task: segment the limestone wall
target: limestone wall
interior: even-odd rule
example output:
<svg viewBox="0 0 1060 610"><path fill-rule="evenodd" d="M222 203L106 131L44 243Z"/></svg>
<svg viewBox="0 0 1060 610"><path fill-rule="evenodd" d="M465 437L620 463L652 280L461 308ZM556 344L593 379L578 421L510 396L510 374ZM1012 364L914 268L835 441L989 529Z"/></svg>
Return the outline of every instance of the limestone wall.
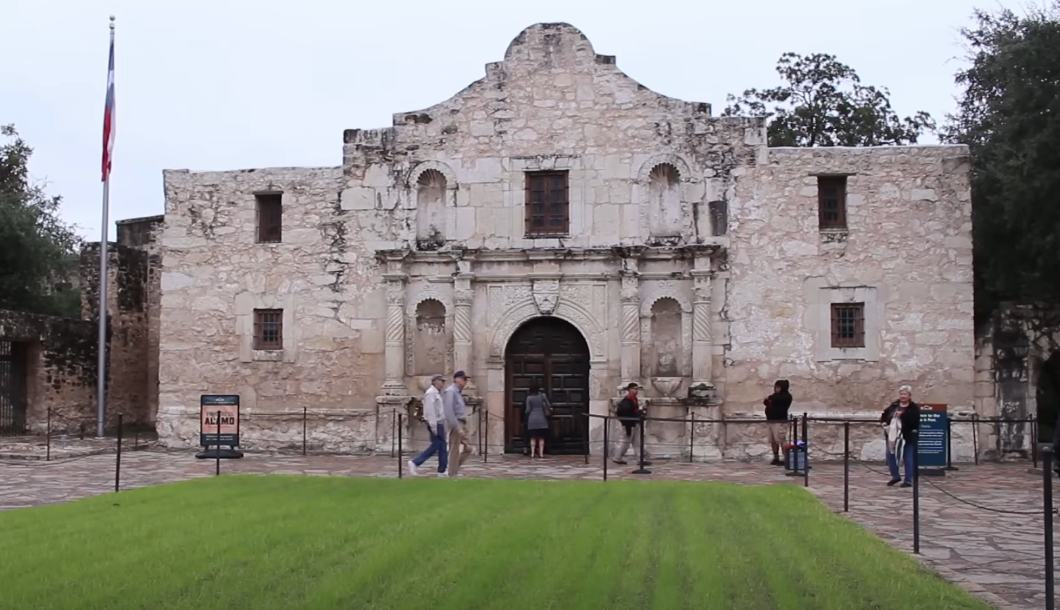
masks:
<svg viewBox="0 0 1060 610"><path fill-rule="evenodd" d="M365 243L375 236L388 234L386 212L349 212L340 201L341 171L337 169L283 169L194 173L186 171L165 171L166 220L161 281L159 435L177 444L197 441L199 396L214 393L240 393L244 412L314 409L375 409L375 397L382 379L384 327L386 308L377 262ZM255 191L283 192L283 242L256 243ZM254 309L283 309L282 350L253 350Z"/></svg>
<svg viewBox="0 0 1060 610"><path fill-rule="evenodd" d="M95 404L97 340L97 328L92 322L6 311L0 311L0 341L12 341L20 346L14 351L21 362L14 372L23 376L27 407L26 422L31 433L43 433L47 426L47 409L53 410L52 429L58 433L78 433L81 424L85 424L87 430L94 434L96 417Z"/></svg>
<svg viewBox="0 0 1060 610"><path fill-rule="evenodd" d="M194 444L202 393L239 393L247 415L314 410L350 420L321 443L371 450L390 446L389 414L421 391L428 374L464 369L474 377L467 396L488 411L490 444L502 444L506 403L505 343L521 323L544 314L573 323L591 348L590 410L605 414L620 382L640 381L648 396L683 396L694 386L716 385L727 413L756 408L777 377L791 377L798 409L876 409L904 382L916 386L917 399L971 406L971 265L967 170L962 148L768 150L762 118L712 118L709 104L681 101L650 91L618 70L614 56L598 55L583 34L568 24L536 24L515 37L501 61L487 64L484 77L438 105L394 115L391 128L344 132L342 167L165 173L166 208L161 281L159 431L164 443ZM856 285L873 294L878 351L863 363L816 357L821 287ZM566 170L570 226L541 236L527 234L527 171ZM815 172L851 172L850 232L824 240L816 224ZM258 243L255 194L281 193L283 236L280 243ZM253 350L254 309L282 309L283 348ZM262 442L290 443L286 423L256 433Z"/></svg>
<svg viewBox="0 0 1060 610"><path fill-rule="evenodd" d="M726 410L758 412L775 379L789 378L795 399L793 410L867 410L880 408L895 398L899 385L911 384L915 400L949 404L951 409L972 407L974 374L972 252L967 152L964 146L801 149L769 149L769 161L738 177L731 211L728 294L726 306L730 345L726 353ZM818 174L847 174L848 231L818 230ZM830 349L830 302L865 301L865 349Z"/></svg>

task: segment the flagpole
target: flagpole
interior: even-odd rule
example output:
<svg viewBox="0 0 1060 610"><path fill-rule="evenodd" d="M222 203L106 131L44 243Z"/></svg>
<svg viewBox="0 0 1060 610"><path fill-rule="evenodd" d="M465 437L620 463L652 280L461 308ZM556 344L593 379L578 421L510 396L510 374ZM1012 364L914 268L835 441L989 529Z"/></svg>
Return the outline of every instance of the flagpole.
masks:
<svg viewBox="0 0 1060 610"><path fill-rule="evenodd" d="M109 248L108 244L109 232L109 200L110 174L109 167L110 159L105 140L104 145L104 168L101 239L100 246L99 304L97 379L97 438L103 438L105 430L106 396L106 331L108 308L108 287L109 281L108 270ZM113 54L115 27L115 17L110 15L110 47ZM108 67L108 72L112 70L112 65ZM112 75L108 74L108 82ZM108 88L112 87L109 81Z"/></svg>

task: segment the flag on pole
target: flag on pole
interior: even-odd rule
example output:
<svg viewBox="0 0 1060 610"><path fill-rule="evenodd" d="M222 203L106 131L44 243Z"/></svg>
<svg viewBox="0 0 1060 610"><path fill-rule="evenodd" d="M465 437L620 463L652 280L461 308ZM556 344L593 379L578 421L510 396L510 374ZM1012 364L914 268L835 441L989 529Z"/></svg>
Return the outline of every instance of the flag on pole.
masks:
<svg viewBox="0 0 1060 610"><path fill-rule="evenodd" d="M115 95L114 72L114 26L112 17L109 59L106 99L103 130L102 182L106 182L110 176L113 149L115 137Z"/></svg>

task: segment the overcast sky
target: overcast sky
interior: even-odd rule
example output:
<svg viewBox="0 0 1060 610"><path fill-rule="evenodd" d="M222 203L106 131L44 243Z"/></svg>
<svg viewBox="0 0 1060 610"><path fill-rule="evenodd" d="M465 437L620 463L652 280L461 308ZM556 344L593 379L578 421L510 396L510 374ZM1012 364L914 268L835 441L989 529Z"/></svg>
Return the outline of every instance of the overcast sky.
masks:
<svg viewBox="0 0 1060 610"><path fill-rule="evenodd" d="M617 65L632 78L663 95L713 104L715 115L724 108L726 94L776 85L775 62L784 51L832 53L856 70L865 83L890 88L893 105L902 116L923 109L940 118L954 107L954 72L964 64L959 28L970 24L973 7L997 8L997 0L772 0L716 1L540 0L536 2L412 0L397 3L330 0L211 0L8 0L2 10L0 124L12 123L35 150L30 168L34 178L47 183L47 191L64 197L63 216L92 241L100 237L102 190L100 168L106 77L109 14L116 15L116 74L117 132L110 198L110 239L115 239L113 221L163 213L162 169L222 170L274 166L339 166L343 129L389 127L392 113L421 109L444 100L484 75L484 63L501 60L508 44L522 29L536 22L565 21L584 31L598 53L617 56Z"/></svg>

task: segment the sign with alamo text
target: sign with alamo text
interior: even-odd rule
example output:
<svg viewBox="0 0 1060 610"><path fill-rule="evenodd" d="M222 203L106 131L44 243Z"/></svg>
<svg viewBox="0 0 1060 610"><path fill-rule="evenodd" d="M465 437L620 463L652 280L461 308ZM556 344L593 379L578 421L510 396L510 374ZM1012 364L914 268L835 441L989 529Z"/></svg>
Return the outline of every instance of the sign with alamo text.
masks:
<svg viewBox="0 0 1060 610"><path fill-rule="evenodd" d="M202 395L200 401L200 445L204 447L209 446L222 446L235 447L240 444L239 433L239 395Z"/></svg>
<svg viewBox="0 0 1060 610"><path fill-rule="evenodd" d="M947 464L947 430L948 412L946 404L934 404L926 403L920 405L920 417L918 445L919 468L944 468Z"/></svg>

